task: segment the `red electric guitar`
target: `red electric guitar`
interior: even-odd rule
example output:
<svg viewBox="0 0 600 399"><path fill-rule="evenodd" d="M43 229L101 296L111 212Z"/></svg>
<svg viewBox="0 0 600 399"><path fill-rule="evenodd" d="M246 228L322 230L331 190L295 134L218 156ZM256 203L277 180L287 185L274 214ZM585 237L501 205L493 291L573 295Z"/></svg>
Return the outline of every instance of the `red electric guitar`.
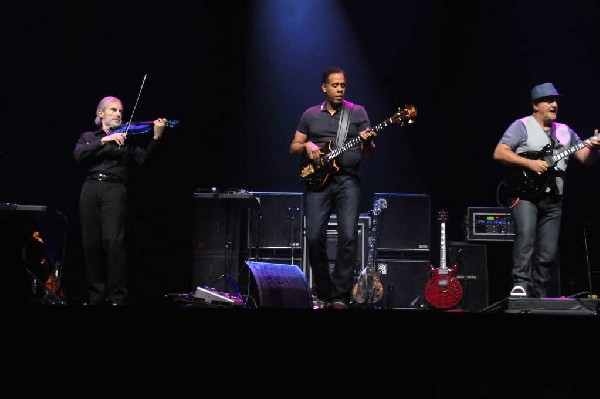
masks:
<svg viewBox="0 0 600 399"><path fill-rule="evenodd" d="M454 307L458 304L462 297L463 290L461 284L455 276L458 268L456 264L449 268L446 265L446 248L445 225L447 218L447 212L443 210L438 213L438 221L440 221L441 240L440 243L440 267L436 269L431 265L431 277L425 287L425 297L428 303L436 308L443 309L448 309Z"/></svg>

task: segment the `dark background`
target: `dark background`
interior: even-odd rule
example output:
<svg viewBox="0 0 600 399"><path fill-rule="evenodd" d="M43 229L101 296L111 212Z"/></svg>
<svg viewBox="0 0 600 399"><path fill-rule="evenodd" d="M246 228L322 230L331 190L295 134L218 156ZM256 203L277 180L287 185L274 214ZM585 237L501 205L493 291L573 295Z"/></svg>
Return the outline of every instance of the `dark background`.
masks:
<svg viewBox="0 0 600 399"><path fill-rule="evenodd" d="M598 127L598 31L600 12L595 2L519 1L485 2L476 1L290 0L209 0L194 2L146 2L86 4L36 1L9 6L3 22L2 107L4 125L0 151L0 201L22 204L42 204L63 213L68 221L63 284L68 298L81 298L83 270L77 205L83 175L71 154L80 132L91 129L99 99L109 94L123 99L127 121L139 95L134 122L164 117L182 121L180 126L167 132L162 153L146 171L136 174L132 186L132 261L133 291L149 303L164 293L189 291L192 264L193 190L202 187L293 192L302 191L297 160L287 152L302 110L321 101L320 75L325 66L338 65L347 72L347 99L365 106L374 126L408 103L418 108L418 122L410 128L388 127L377 137L378 152L363 163L363 194L361 211L368 212L375 192L426 193L431 196L433 214L441 209L448 210L447 240L464 241L464 217L468 207L499 206L496 193L503 169L491 159L494 147L507 126L515 119L530 114L529 91L536 83L553 82L562 95L558 120L569 125L585 139ZM598 167L586 168L573 161L568 169L561 254L562 294L567 295L589 290L585 245L594 249L598 198ZM493 301L504 297L509 264L507 243L489 243L488 264ZM432 226L432 243L436 244L439 230ZM148 76L140 92L143 75Z"/></svg>

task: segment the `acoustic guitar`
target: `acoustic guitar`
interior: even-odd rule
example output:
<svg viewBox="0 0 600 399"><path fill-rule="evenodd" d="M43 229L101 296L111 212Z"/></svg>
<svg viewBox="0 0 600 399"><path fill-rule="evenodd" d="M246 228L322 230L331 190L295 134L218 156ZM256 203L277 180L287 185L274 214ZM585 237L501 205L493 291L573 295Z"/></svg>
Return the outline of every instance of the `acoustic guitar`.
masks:
<svg viewBox="0 0 600 399"><path fill-rule="evenodd" d="M387 200L384 198L378 198L374 203L371 212L371 223L368 240L368 253L367 264L360 274L359 278L352 291L354 301L358 303L376 303L381 300L384 292L381 280L381 274L378 270L376 256L378 236L378 224L379 216L383 210L387 208Z"/></svg>

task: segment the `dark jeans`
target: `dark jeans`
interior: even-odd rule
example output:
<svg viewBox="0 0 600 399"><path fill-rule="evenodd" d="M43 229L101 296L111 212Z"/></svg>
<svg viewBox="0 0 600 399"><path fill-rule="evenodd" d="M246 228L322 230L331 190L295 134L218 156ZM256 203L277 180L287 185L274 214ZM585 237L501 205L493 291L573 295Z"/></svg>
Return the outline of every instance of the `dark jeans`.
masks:
<svg viewBox="0 0 600 399"><path fill-rule="evenodd" d="M545 297L547 292L547 283L549 282L552 268L558 267L558 242L561 225L562 201L560 197L553 195L546 195L537 201L520 200L512 210L512 214L515 225L516 234L513 249L513 263L512 276L514 285L522 286L530 297Z"/></svg>
<svg viewBox="0 0 600 399"><path fill-rule="evenodd" d="M86 180L81 189L79 207L82 230L82 240L85 263L87 300L89 305L99 305L106 300L118 304L125 304L127 293L127 253L125 239L127 204L127 186L121 183L93 180Z"/></svg>
<svg viewBox="0 0 600 399"><path fill-rule="evenodd" d="M360 183L357 177L342 175L335 175L325 187L318 191L306 191L305 198L306 232L308 251L308 256L314 278L317 297L322 301L341 301L348 303L351 298L358 240L357 226L359 214L360 196ZM332 274L329 273L327 250L326 250L328 222L330 215L335 212L337 217L338 244L334 269Z"/></svg>

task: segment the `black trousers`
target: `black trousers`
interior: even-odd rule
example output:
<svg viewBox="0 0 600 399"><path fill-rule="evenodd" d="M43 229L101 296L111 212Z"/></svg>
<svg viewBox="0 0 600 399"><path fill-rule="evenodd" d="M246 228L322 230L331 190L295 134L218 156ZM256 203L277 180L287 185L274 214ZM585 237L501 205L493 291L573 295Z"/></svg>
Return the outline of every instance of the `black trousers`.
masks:
<svg viewBox="0 0 600 399"><path fill-rule="evenodd" d="M85 262L87 304L94 305L102 304L106 301L121 305L125 304L128 291L127 286L127 265L128 259L125 238L127 222L127 187L124 183L93 180L85 180L80 195L79 209L82 232L83 251Z"/></svg>
<svg viewBox="0 0 600 399"><path fill-rule="evenodd" d="M356 264L356 256L358 241L358 233L357 229L361 194L359 181L357 177L342 175L335 175L325 187L318 191L309 191L305 192L306 228L308 255L315 281L316 294L319 300L327 302L332 301L342 301L346 303L350 302L353 285L353 275ZM327 250L327 230L330 214L335 212L337 217L338 239L338 244L333 274L329 273Z"/></svg>

